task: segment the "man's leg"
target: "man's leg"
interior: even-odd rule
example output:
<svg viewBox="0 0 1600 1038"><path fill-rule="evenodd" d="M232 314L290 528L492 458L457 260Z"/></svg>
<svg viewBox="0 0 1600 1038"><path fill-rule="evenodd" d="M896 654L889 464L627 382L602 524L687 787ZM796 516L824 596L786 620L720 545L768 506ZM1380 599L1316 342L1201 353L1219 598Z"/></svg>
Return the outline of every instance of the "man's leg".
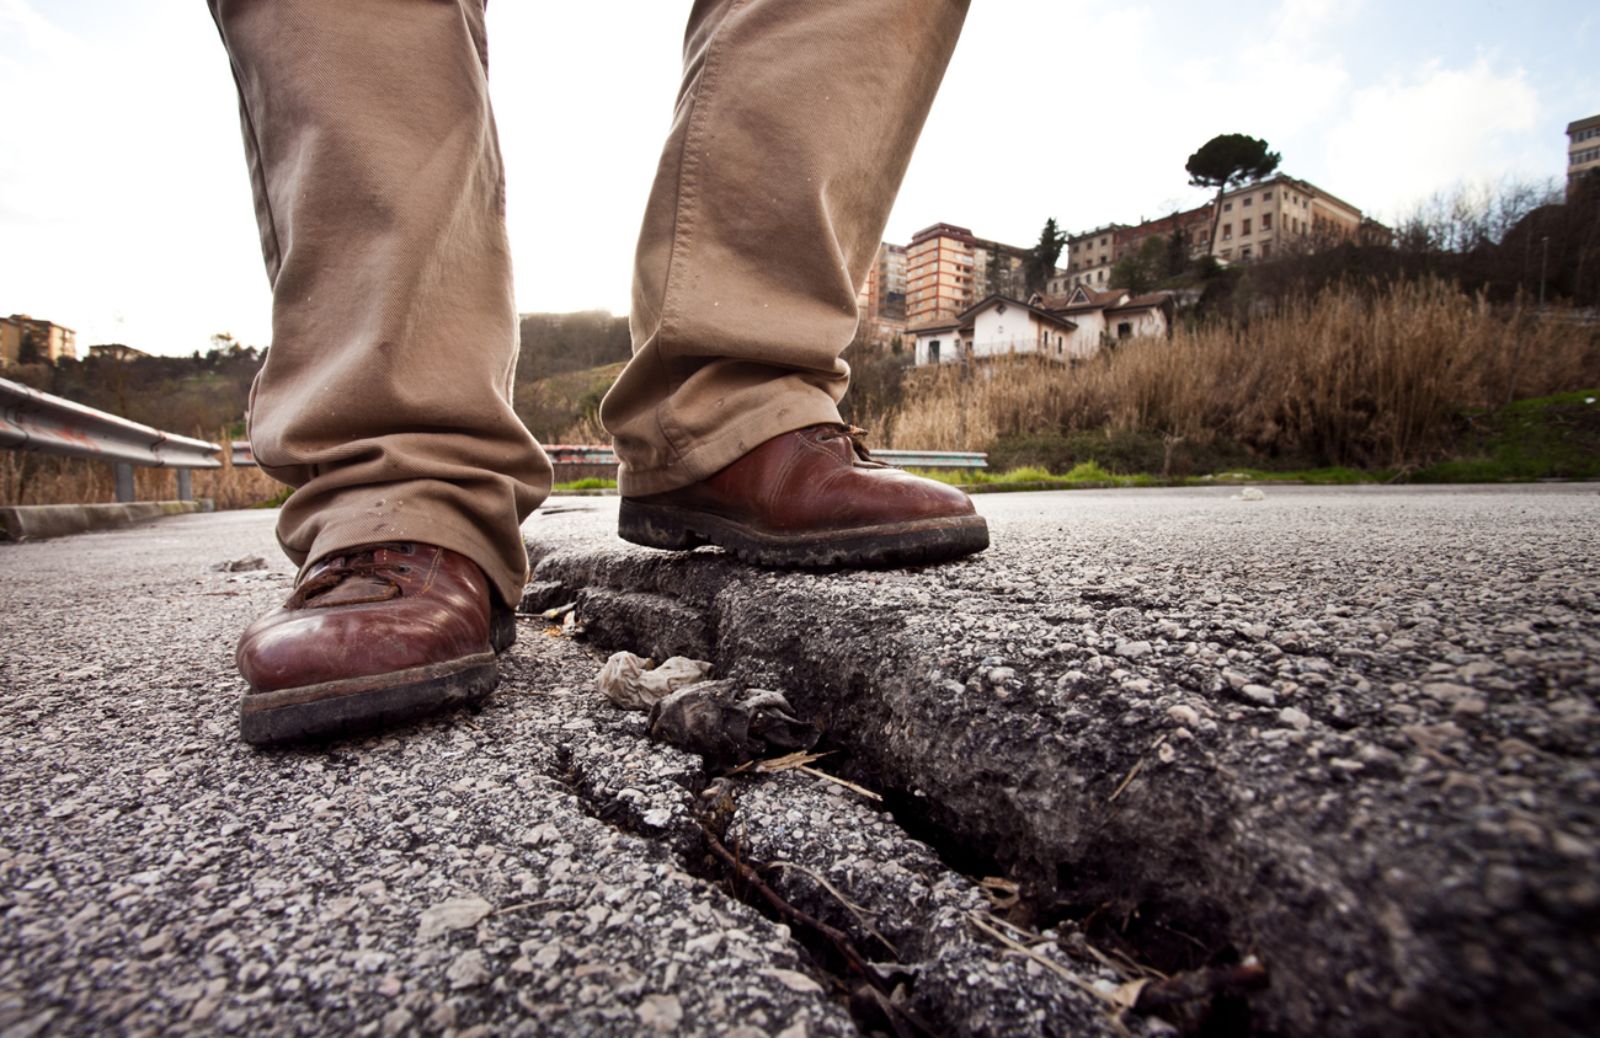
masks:
<svg viewBox="0 0 1600 1038"><path fill-rule="evenodd" d="M295 599L246 633L238 659L253 688L245 703L246 736L267 739L356 726L487 693L495 677L488 625L519 599L528 565L518 526L550 490L551 467L509 406L517 341L501 161L488 99L482 0L210 0L239 86L246 147L273 299L273 341L251 396L251 440L262 469L296 487L279 518L278 537L286 553L303 567Z"/></svg>
<svg viewBox="0 0 1600 1038"><path fill-rule="evenodd" d="M985 547L988 533L962 494L873 465L860 456L835 407L849 380L841 355L857 327L857 290L875 256L896 192L965 18L967 0L867 0L822 5L808 0L701 0L694 5L686 39L684 80L638 245L633 295L634 358L604 401L602 416L622 461L623 536L658 547L688 547L711 539L760 562L782 565L913 561L962 554Z"/></svg>

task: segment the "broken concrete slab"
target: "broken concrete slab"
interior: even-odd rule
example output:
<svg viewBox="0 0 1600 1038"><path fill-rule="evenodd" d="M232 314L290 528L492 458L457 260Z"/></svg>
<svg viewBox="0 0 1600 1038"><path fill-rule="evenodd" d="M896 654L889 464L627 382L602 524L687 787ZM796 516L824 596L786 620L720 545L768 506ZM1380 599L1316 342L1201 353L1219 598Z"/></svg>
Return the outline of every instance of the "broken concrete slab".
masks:
<svg viewBox="0 0 1600 1038"><path fill-rule="evenodd" d="M1165 972L1259 954L1272 988L1249 999L1249 1026L1286 1033L1581 1033L1600 1004L1600 955L1591 937L1599 910L1600 782L1600 558L1600 494L1577 487L1279 489L1246 504L1217 489L985 497L996 547L976 559L926 569L826 575L763 573L709 550L675 556L626 547L612 537L615 503L595 498L531 520L526 529L537 564L531 606L577 600L580 621L597 646L663 657L695 646L728 679L784 691L801 715L823 725L843 775L884 793L897 822L938 849L945 865L972 877L999 873L1018 883L1035 931L1074 932Z"/></svg>

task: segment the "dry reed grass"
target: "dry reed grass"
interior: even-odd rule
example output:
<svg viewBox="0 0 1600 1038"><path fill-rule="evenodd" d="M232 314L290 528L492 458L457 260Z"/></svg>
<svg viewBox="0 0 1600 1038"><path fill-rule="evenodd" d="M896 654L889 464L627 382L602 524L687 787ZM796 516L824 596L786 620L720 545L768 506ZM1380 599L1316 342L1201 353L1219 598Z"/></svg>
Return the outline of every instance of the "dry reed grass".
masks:
<svg viewBox="0 0 1600 1038"><path fill-rule="evenodd" d="M113 465L101 461L0 450L0 505L23 505L115 502L115 479ZM193 489L196 498L211 498L218 509L251 508L274 499L284 487L255 467L235 467L225 451L221 469L194 470ZM135 499L142 501L173 500L177 498L177 473L172 469L136 467L134 471Z"/></svg>
<svg viewBox="0 0 1600 1038"><path fill-rule="evenodd" d="M1263 454L1295 454L1325 465L1402 466L1424 462L1445 446L1463 411L1600 383L1600 335L1593 326L1537 320L1525 312L1497 313L1485 302L1439 282L1420 282L1364 293L1345 288L1289 304L1274 314L1177 330L1171 338L1128 341L1073 369L1030 357L990 365L976 371L917 372L900 407L878 418L873 426L892 447L984 451L1000 436L1135 431L1202 444L1224 437Z"/></svg>

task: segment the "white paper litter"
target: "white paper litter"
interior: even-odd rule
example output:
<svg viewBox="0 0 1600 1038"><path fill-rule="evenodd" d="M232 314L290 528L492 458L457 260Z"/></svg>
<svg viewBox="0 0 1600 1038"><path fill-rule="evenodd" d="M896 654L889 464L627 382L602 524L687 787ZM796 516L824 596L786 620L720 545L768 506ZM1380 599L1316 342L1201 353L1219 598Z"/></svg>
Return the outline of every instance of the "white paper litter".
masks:
<svg viewBox="0 0 1600 1038"><path fill-rule="evenodd" d="M679 656L671 657L657 666L653 660L624 651L613 654L602 667L597 680L600 692L614 705L622 709L646 710L675 690L705 680L712 670L712 663Z"/></svg>

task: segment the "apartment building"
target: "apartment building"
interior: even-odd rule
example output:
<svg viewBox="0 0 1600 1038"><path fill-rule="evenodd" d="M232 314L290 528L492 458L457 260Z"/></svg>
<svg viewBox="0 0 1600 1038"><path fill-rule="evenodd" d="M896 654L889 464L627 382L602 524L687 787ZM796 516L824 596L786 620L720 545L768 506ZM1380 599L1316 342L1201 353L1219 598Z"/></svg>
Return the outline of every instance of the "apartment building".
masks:
<svg viewBox="0 0 1600 1038"><path fill-rule="evenodd" d="M1306 181L1280 175L1227 192L1222 198L1215 242L1211 243L1211 253L1226 264L1268 258L1291 248L1313 250L1337 242L1362 238L1363 217L1359 209Z"/></svg>
<svg viewBox="0 0 1600 1038"><path fill-rule="evenodd" d="M912 327L951 320L971 303L974 283L974 252L978 242L969 229L940 222L916 233L906 248L906 306L908 323Z"/></svg>
<svg viewBox="0 0 1600 1038"><path fill-rule="evenodd" d="M31 341L34 352L39 361L54 364L63 358L76 359L75 330L40 319L35 319L25 314L13 314L9 317L0 317L0 367L20 363L26 342Z"/></svg>
<svg viewBox="0 0 1600 1038"><path fill-rule="evenodd" d="M120 343L90 345L88 349L88 358L93 359L100 359L114 361L129 361L150 358L151 354Z"/></svg>
<svg viewBox="0 0 1600 1038"><path fill-rule="evenodd" d="M1068 237L1064 252L1067 263L1065 270L1052 276L1047 287L1051 294L1062 294L1077 286L1104 288L1110 276L1110 269L1117 259L1116 246L1117 234L1128 229L1127 225L1113 223Z"/></svg>
<svg viewBox="0 0 1600 1038"><path fill-rule="evenodd" d="M975 237L968 228L940 222L916 233L905 250L905 292L906 320L910 329L949 321L994 289L1019 295L1026 260L1031 250Z"/></svg>
<svg viewBox="0 0 1600 1038"><path fill-rule="evenodd" d="M877 346L895 343L905 333L907 324L906 293L906 248L885 242L880 245L879 252L858 295L858 310L860 317L860 327L868 340Z"/></svg>
<svg viewBox="0 0 1600 1038"><path fill-rule="evenodd" d="M1113 262L1140 251L1146 241L1152 238L1168 239L1175 234L1181 234L1187 244L1186 251L1190 257L1202 255L1207 251L1212 221L1213 207L1210 203L1154 220L1142 221L1136 225L1122 229L1116 235Z"/></svg>
<svg viewBox="0 0 1600 1038"><path fill-rule="evenodd" d="M1566 131L1569 139L1568 154L1567 188L1569 195L1578 179L1588 173L1600 169L1600 114L1569 123Z"/></svg>
<svg viewBox="0 0 1600 1038"><path fill-rule="evenodd" d="M0 317L0 368L8 367L17 363L21 353L23 329L20 325L8 318Z"/></svg>

